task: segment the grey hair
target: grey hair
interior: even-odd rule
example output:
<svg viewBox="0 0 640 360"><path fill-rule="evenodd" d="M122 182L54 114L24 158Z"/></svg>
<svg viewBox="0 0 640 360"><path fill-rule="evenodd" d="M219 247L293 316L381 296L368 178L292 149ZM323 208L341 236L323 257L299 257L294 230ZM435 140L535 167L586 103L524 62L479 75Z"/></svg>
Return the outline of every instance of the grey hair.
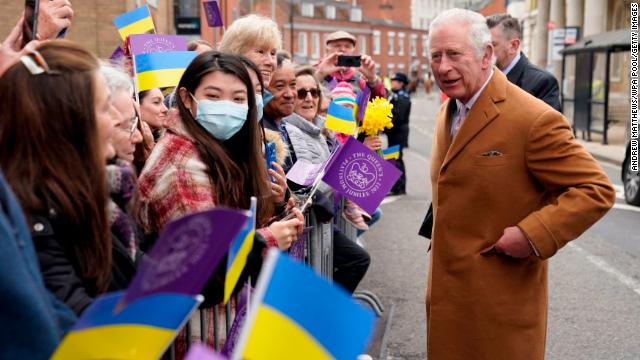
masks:
<svg viewBox="0 0 640 360"><path fill-rule="evenodd" d="M468 30L469 44L475 49L477 57L480 58L484 55L486 45L491 43L491 33L486 23L486 19L480 14L476 12L464 9L457 8L453 8L440 13L432 22L429 29L429 35L433 34L436 30L445 25L458 24L464 26L468 26Z"/></svg>
<svg viewBox="0 0 640 360"><path fill-rule="evenodd" d="M105 77L110 94L114 94L120 91L125 91L131 98L133 95L133 90L134 92L132 81L131 79L124 70L120 69L105 61L101 61L100 66L100 70L101 74Z"/></svg>

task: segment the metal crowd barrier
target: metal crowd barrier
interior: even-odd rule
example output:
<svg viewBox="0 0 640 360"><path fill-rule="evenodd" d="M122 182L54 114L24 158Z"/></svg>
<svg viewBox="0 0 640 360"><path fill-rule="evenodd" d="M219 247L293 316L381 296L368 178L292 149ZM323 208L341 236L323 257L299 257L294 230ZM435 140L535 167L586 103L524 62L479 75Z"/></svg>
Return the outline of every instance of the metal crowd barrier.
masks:
<svg viewBox="0 0 640 360"><path fill-rule="evenodd" d="M314 212L307 208L304 214L306 227L312 226L313 228L304 239L304 261L320 275L331 281L333 272L333 223L326 224L317 220ZM219 351L219 341L223 330L227 335L234 321L230 303L225 306L225 316L221 320L218 311L214 311L213 320L213 339L207 339L207 324L204 310L197 310L185 326L187 348L195 340L205 343L213 343L214 349ZM382 304L378 297L369 291L364 290L354 293L353 297L368 306L380 317L384 311ZM344 198L340 203L340 209L337 209L335 217L336 224L347 237L355 242L357 237L357 229L341 216L341 212L344 207ZM167 354L169 359L175 359L175 352L172 345ZM224 305L216 305L217 308ZM200 335L194 337L194 333Z"/></svg>

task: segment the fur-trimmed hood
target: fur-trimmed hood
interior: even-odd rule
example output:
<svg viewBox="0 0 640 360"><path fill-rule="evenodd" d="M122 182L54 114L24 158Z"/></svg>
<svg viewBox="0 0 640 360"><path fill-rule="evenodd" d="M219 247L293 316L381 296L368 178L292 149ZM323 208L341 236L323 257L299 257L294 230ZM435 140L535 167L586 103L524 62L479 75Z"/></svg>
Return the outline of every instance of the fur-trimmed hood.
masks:
<svg viewBox="0 0 640 360"><path fill-rule="evenodd" d="M265 139L267 143L275 142L276 146L276 161L280 166L284 165L285 161L289 155L289 151L288 147L284 142L284 141L278 132L264 128Z"/></svg>

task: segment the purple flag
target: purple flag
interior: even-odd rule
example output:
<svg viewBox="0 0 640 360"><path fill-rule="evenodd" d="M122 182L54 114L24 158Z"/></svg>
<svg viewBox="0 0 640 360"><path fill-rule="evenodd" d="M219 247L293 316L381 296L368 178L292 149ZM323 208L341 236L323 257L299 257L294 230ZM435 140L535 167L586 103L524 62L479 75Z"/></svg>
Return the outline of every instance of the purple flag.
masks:
<svg viewBox="0 0 640 360"><path fill-rule="evenodd" d="M113 52L110 57L110 61L113 63L117 63L121 62L124 57L125 57L125 53L123 49L119 46L113 51Z"/></svg>
<svg viewBox="0 0 640 360"><path fill-rule="evenodd" d="M187 215L168 224L161 233L156 243L139 268L135 276L123 297L122 303L129 303L148 294L165 293L176 293L193 295L199 294L220 262L227 253L232 240L236 237L250 216L249 211L220 208L210 210Z"/></svg>
<svg viewBox="0 0 640 360"><path fill-rule="evenodd" d="M295 183L299 185L305 186L309 186L314 183L318 175L322 169L324 163L317 164L313 164L306 161L302 159L298 159L294 164L286 175L286 178Z"/></svg>
<svg viewBox="0 0 640 360"><path fill-rule="evenodd" d="M201 343L196 343L191 345L189 351L184 359L185 360L227 360L228 358L222 355L217 353L212 349Z"/></svg>
<svg viewBox="0 0 640 360"><path fill-rule="evenodd" d="M400 176L401 172L391 164L369 149L353 137L349 137L343 146L339 148L337 153L326 169L325 174L322 180L334 189L357 204L364 210L370 214L374 212L388 192Z"/></svg>
<svg viewBox="0 0 640 360"><path fill-rule="evenodd" d="M209 27L222 27L223 25L222 19L219 8L217 0L207 0L203 2L207 21Z"/></svg>
<svg viewBox="0 0 640 360"><path fill-rule="evenodd" d="M365 86L358 96L357 101L357 115L356 119L359 124L361 124L363 120L365 113L366 108L368 104L371 93L371 91L368 86Z"/></svg>
<svg viewBox="0 0 640 360"><path fill-rule="evenodd" d="M187 51L187 42L184 37L177 35L145 34L133 34L128 37L129 47L131 55L147 53L183 51Z"/></svg>

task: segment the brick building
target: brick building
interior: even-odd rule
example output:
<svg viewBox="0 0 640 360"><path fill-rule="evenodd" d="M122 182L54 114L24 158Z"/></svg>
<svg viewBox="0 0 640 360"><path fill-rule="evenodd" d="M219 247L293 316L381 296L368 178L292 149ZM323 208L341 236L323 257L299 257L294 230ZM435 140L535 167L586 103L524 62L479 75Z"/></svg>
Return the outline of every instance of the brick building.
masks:
<svg viewBox="0 0 640 360"><path fill-rule="evenodd" d="M361 1L354 5L355 2L316 0L277 1L273 12L271 0L255 0L254 5L254 12L266 16L276 13L275 20L283 31L284 47L294 55L297 61L304 63L315 63L325 55L326 37L332 32L342 29L351 33L359 40L357 46L360 52L371 55L376 62L378 73L382 76L390 75L398 71L409 72L410 68L420 73L427 67L426 54L427 30L411 29L411 2L402 0L395 1L393 6L381 6L379 1ZM404 11L395 11L400 8Z"/></svg>

